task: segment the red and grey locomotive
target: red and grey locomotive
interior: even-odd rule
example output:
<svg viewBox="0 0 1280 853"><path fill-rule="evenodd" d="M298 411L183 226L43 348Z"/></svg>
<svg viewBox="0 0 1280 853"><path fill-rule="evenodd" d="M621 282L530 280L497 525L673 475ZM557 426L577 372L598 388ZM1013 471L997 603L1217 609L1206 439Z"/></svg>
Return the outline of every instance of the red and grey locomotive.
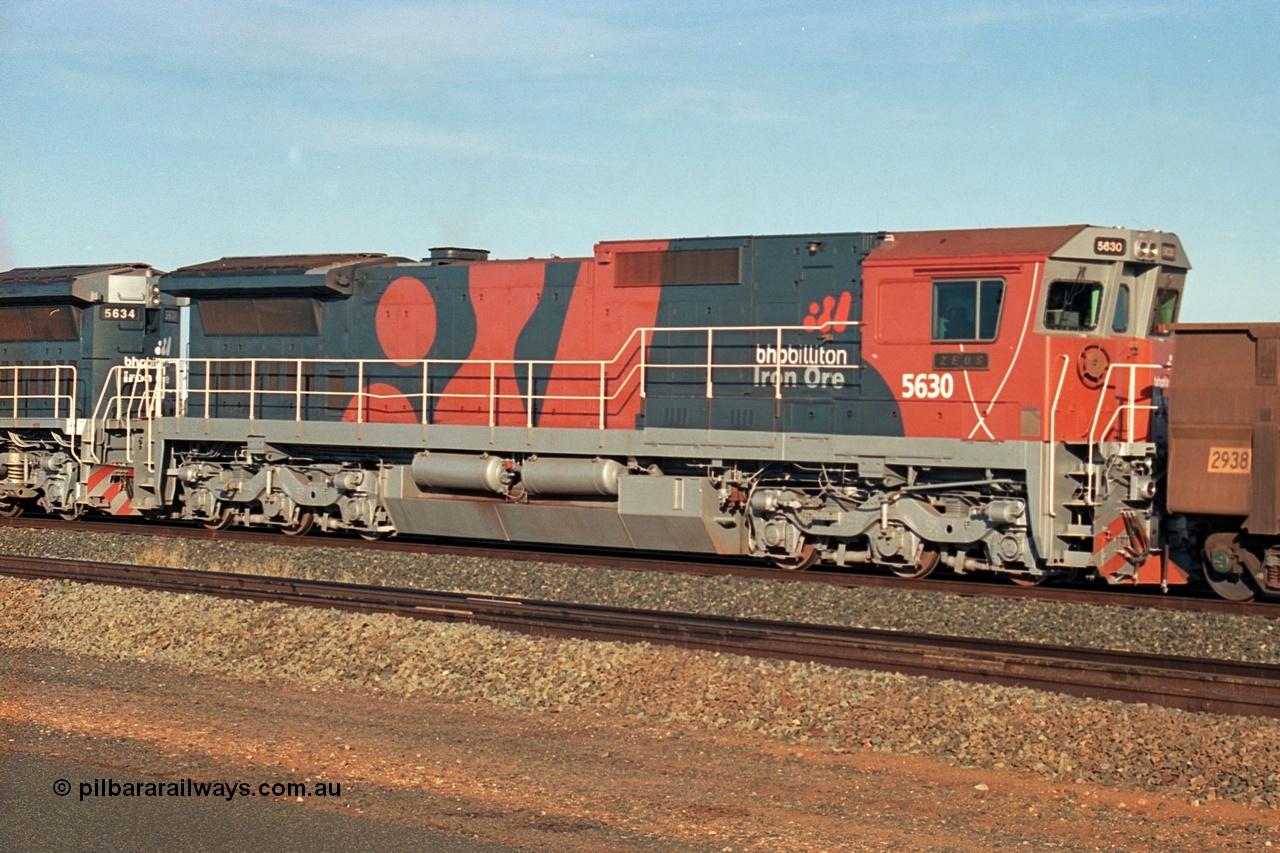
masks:
<svg viewBox="0 0 1280 853"><path fill-rule="evenodd" d="M83 376L75 412L44 415L51 397L34 372L41 329L0 318L0 333L18 358L0 402L9 437L0 503L10 514L29 502L65 514L88 508L227 524L275 526L290 534L348 530L371 538L393 533L761 557L787 569L870 564L916 579L943 565L958 573L995 572L1027 584L1084 573L1116 585L1207 583L1229 599L1280 591L1275 326L1174 326L1189 263L1174 234L1064 225L1060 227L601 242L590 257L493 261L481 250L444 248L419 261L371 254L230 258L168 272L130 327L147 354ZM83 335L112 325L110 293L95 307L71 290L11 289L51 271L15 270L0 277L0 312L57 302L76 309Z"/></svg>

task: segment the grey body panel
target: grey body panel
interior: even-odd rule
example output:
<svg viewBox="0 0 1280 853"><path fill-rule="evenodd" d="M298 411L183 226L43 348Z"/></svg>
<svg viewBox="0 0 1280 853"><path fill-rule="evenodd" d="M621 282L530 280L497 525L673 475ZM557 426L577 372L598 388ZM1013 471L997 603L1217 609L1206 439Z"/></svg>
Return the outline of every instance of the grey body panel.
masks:
<svg viewBox="0 0 1280 853"><path fill-rule="evenodd" d="M504 457L600 457L651 464L746 463L759 466L771 463L854 468L862 478L884 478L888 467L914 466L971 471L999 470L1026 482L1030 534L1038 540L1041 521L1041 442L1001 442L859 436L664 429L630 431L400 424L310 423L301 431L294 422L254 421L248 436L245 421L236 419L161 418L155 436L166 444L245 443L256 449L310 447L313 453L332 453L334 458L378 460L389 467L385 504L400 533L578 544L613 547L745 554L743 531L719 521L715 489L705 478L635 475L621 477L618 500L586 501L544 501L534 505L513 503L494 497L431 495L413 484L411 455L423 450L483 453Z"/></svg>

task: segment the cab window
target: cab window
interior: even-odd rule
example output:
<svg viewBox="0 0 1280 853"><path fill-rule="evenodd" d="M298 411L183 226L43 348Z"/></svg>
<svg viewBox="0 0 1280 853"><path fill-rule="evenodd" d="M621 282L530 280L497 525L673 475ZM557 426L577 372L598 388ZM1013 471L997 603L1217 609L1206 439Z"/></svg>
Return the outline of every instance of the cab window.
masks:
<svg viewBox="0 0 1280 853"><path fill-rule="evenodd" d="M1177 321L1180 294L1180 290L1169 288L1159 288L1156 294L1151 323L1150 334L1158 336L1166 336L1170 334L1169 326Z"/></svg>
<svg viewBox="0 0 1280 853"><path fill-rule="evenodd" d="M1117 333L1126 333L1129 325L1129 307L1130 291L1128 285L1119 285L1116 304L1112 322L1112 330Z"/></svg>
<svg viewBox="0 0 1280 853"><path fill-rule="evenodd" d="M997 338L1003 301L1005 282L999 279L937 281L933 282L932 341L993 341Z"/></svg>
<svg viewBox="0 0 1280 853"><path fill-rule="evenodd" d="M1097 327L1101 307L1103 287L1101 283L1078 281L1055 281L1049 286L1044 321L1045 327L1052 330L1073 331L1091 331Z"/></svg>

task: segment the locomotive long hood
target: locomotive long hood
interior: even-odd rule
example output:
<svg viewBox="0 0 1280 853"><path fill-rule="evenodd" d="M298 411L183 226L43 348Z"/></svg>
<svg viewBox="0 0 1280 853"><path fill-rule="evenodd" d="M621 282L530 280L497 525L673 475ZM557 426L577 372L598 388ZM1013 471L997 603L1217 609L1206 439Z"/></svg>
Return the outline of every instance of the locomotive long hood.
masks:
<svg viewBox="0 0 1280 853"><path fill-rule="evenodd" d="M400 262L408 259L377 253L345 253L341 254L243 257L226 257L219 260L177 269L165 277L165 292L176 296L245 295L263 291L277 294L286 291L295 295L350 295L354 271L358 267Z"/></svg>

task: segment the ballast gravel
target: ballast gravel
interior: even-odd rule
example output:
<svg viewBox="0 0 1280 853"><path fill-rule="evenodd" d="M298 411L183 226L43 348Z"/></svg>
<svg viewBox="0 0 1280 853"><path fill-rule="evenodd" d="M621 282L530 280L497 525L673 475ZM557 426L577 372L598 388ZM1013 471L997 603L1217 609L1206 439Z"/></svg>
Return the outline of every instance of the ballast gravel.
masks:
<svg viewBox="0 0 1280 853"><path fill-rule="evenodd" d="M530 711L581 710L805 742L837 753L857 749L943 757L967 766L1023 770L1069 781L1122 785L1200 800L1229 799L1257 806L1280 808L1280 721L1197 714L1139 705L1083 700L1023 689L978 685L649 646L533 638L479 627L55 582L0 579L0 648L36 650L115 660L144 660L189 672L286 682L317 690L352 690L484 702ZM678 610L1271 662L1280 661L1275 625L1266 619L970 598L914 592L602 570L543 564L318 547L292 548L121 535L108 536L8 528L0 530L0 549L8 553L257 573Z"/></svg>
<svg viewBox="0 0 1280 853"><path fill-rule="evenodd" d="M927 633L1263 663L1280 663L1280 622L1268 618L1139 609L918 592L908 588L841 588L823 584L603 569L510 560L318 546L286 547L138 535L105 535L0 527L0 552L61 559L77 559L303 578L533 599Z"/></svg>

